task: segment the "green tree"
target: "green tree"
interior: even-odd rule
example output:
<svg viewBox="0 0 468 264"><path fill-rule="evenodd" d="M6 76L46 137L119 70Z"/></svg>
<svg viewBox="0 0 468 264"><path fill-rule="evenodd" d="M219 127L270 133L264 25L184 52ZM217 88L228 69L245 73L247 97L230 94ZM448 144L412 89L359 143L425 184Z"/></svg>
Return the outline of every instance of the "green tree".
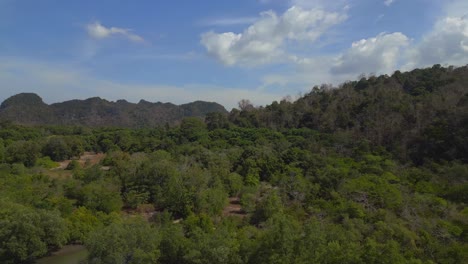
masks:
<svg viewBox="0 0 468 264"><path fill-rule="evenodd" d="M89 251L88 260L91 264L137 263L157 263L160 256L159 243L160 245L160 236L157 231L148 224L145 220L138 218L134 218L125 220L119 223L114 223L102 229L95 231L91 235L86 241L85 245Z"/></svg>
<svg viewBox="0 0 468 264"><path fill-rule="evenodd" d="M209 188L209 189L201 191L198 204L198 209L200 212L204 212L212 216L220 215L225 206L227 205L228 197L227 193L223 189L219 188Z"/></svg>
<svg viewBox="0 0 468 264"><path fill-rule="evenodd" d="M84 207L79 207L73 211L67 218L67 223L69 227L70 233L70 242L84 243L90 233L95 230L102 225L98 217L96 216L89 210Z"/></svg>
<svg viewBox="0 0 468 264"><path fill-rule="evenodd" d="M160 246L161 257L159 258L160 263L171 264L183 264L188 262L185 257L190 249L191 245L189 239L185 236L183 228L181 225L174 225L171 220L170 222L162 227L161 232L161 237L162 235Z"/></svg>
<svg viewBox="0 0 468 264"><path fill-rule="evenodd" d="M71 158L72 154L72 150L66 142L62 137L52 136L44 146L42 150L43 155L48 156L54 161L60 161L65 160Z"/></svg>
<svg viewBox="0 0 468 264"><path fill-rule="evenodd" d="M237 173L230 173L226 179L225 178L225 182L227 190L229 190L229 195L232 196L238 196L243 187L243 180L242 176Z"/></svg>
<svg viewBox="0 0 468 264"><path fill-rule="evenodd" d="M350 180L343 185L344 192L352 200L363 205L366 209L374 210L380 208L397 209L402 203L402 196L401 192L398 188L398 185L393 182L397 180L393 174L388 173L381 176L369 175L363 175L358 178Z"/></svg>
<svg viewBox="0 0 468 264"><path fill-rule="evenodd" d="M107 213L118 211L122 208L123 204L119 191L119 187L114 184L114 183L106 181L96 181L90 183L82 188L81 193L80 201L82 205L89 209L94 210L101 211Z"/></svg>
<svg viewBox="0 0 468 264"><path fill-rule="evenodd" d="M268 190L267 193L262 196L256 204L255 210L252 216L252 221L254 224L258 224L262 222L266 221L271 218L277 214L283 214L283 205L281 199L278 194L276 190Z"/></svg>
<svg viewBox="0 0 468 264"><path fill-rule="evenodd" d="M194 117L190 117L192 118L185 118L182 122L180 126L181 136L190 142L193 142L199 140L204 136L207 136L207 133L206 126L201 119Z"/></svg>
<svg viewBox="0 0 468 264"><path fill-rule="evenodd" d="M40 148L37 142L28 141L20 140L21 141L16 141L8 145L6 152L6 161L9 163L23 163L25 166L30 167L34 165L36 161L40 154Z"/></svg>
<svg viewBox="0 0 468 264"><path fill-rule="evenodd" d="M138 191L133 189L128 191L127 191L124 196L125 203L127 207L134 209L135 209L140 205L148 202L149 198L149 193L145 191Z"/></svg>
<svg viewBox="0 0 468 264"><path fill-rule="evenodd" d="M243 263L239 254L240 246L239 242L236 237L235 233L227 227L223 225L217 228L216 232L203 232L200 228L191 234L190 240L192 244L191 250L183 257L189 263L195 263L208 264L212 263L229 264L239 264Z"/></svg>
<svg viewBox="0 0 468 264"><path fill-rule="evenodd" d="M68 237L68 233L65 222L58 213L48 211L29 208L18 204L2 201L0 201L0 260L4 263L20 263L29 262L44 255L50 250L58 249L66 243Z"/></svg>
<svg viewBox="0 0 468 264"><path fill-rule="evenodd" d="M300 237L300 226L295 220L285 215L278 213L266 223L267 226L264 234L260 239L258 248L249 261L249 263L295 263L296 253L296 245L297 241Z"/></svg>
<svg viewBox="0 0 468 264"><path fill-rule="evenodd" d="M211 130L220 129L225 129L229 128L229 122L226 115L221 113L215 112L211 113L208 113L205 118L205 122L207 126L207 127L211 132Z"/></svg>

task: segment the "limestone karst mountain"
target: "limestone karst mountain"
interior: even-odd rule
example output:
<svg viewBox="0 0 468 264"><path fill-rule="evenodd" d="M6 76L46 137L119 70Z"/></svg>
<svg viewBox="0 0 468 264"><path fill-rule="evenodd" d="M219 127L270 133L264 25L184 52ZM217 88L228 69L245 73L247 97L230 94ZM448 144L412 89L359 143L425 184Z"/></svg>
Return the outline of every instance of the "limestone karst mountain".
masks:
<svg viewBox="0 0 468 264"><path fill-rule="evenodd" d="M186 117L204 117L207 113L215 112L228 113L222 105L212 102L197 101L190 103L179 105L158 102L154 103L143 100L136 104L121 100L114 102L95 97L84 100L72 100L48 105L44 103L41 97L33 93L22 93L13 96L5 100L0 106L0 120L7 120L15 123L27 125L71 125L94 126L137 127L151 127L160 125L176 123Z"/></svg>

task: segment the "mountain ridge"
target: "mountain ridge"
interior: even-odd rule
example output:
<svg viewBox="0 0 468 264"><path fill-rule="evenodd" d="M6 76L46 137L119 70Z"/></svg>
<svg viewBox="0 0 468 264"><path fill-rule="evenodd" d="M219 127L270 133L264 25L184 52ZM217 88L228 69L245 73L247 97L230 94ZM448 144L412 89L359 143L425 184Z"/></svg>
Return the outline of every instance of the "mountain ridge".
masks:
<svg viewBox="0 0 468 264"><path fill-rule="evenodd" d="M175 124L187 117L198 117L203 118L207 113L216 112L227 114L228 112L223 106L215 102L197 101L180 105L176 105L172 103L150 102L142 99L137 103L132 103L122 99L115 101L111 101L98 97L92 97L85 99L74 99L50 104L46 104L40 96L34 93L19 93L8 98L0 104L0 120L9 121L23 125L67 125L96 126L103 127L107 126L120 127L152 127L167 124Z"/></svg>

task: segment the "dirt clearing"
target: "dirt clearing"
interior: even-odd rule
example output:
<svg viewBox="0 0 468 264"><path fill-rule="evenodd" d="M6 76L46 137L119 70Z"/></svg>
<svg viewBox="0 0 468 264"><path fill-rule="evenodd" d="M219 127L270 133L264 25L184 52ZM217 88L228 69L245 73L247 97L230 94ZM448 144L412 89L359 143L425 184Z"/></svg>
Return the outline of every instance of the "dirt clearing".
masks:
<svg viewBox="0 0 468 264"><path fill-rule="evenodd" d="M92 166L100 163L105 156L105 154L104 153L84 152L77 161L83 167L88 166ZM62 169L62 170L66 169L69 164L72 160L67 160L59 162L60 166L56 168L54 168L54 170L58 170Z"/></svg>

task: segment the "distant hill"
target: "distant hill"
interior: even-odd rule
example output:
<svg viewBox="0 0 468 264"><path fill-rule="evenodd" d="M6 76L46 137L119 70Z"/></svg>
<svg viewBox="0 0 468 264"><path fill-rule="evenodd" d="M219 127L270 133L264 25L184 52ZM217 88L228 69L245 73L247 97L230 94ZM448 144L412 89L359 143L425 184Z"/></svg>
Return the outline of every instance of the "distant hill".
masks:
<svg viewBox="0 0 468 264"><path fill-rule="evenodd" d="M113 102L97 97L90 98L85 100L72 100L48 105L44 103L41 97L33 93L22 93L13 96L5 100L0 106L0 120L7 120L18 124L29 125L67 125L128 127L152 127L160 125L177 123L186 117L203 117L207 114L213 112L227 113L226 109L219 103L199 101L181 105L177 105L170 103L153 103L143 100L136 104L121 100Z"/></svg>

